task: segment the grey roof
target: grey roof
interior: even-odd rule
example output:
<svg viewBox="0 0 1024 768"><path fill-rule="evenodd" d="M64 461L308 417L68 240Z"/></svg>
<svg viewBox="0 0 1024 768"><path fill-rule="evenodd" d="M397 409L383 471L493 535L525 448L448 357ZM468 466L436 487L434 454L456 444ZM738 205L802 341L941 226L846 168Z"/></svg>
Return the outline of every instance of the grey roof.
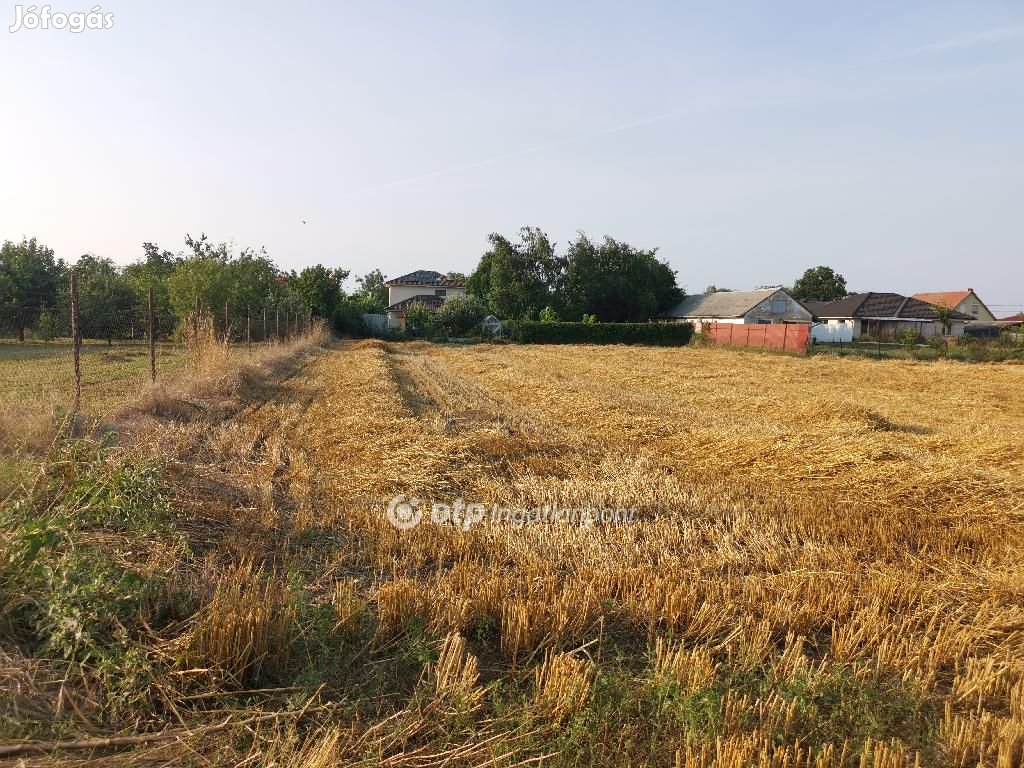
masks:
<svg viewBox="0 0 1024 768"><path fill-rule="evenodd" d="M928 321L938 321L938 316L933 306L917 299L894 293L867 292L867 293L852 294L842 299L830 302L805 302L808 308L816 318L859 318ZM972 320L971 316L951 309L950 320Z"/></svg>
<svg viewBox="0 0 1024 768"><path fill-rule="evenodd" d="M425 285L447 287L464 287L464 283L458 280L453 279L442 273L431 270L419 270L390 280L384 284L389 286L410 285L416 286Z"/></svg>
<svg viewBox="0 0 1024 768"><path fill-rule="evenodd" d="M390 312L407 310L413 304L417 303L426 305L431 311L436 311L445 300L446 297L422 294L411 297L398 302L387 307L386 311Z"/></svg>
<svg viewBox="0 0 1024 768"><path fill-rule="evenodd" d="M751 291L721 291L709 294L700 294L686 297L683 301L665 313L665 317L676 318L698 317L703 318L734 318L741 317L760 303L782 289L778 287Z"/></svg>

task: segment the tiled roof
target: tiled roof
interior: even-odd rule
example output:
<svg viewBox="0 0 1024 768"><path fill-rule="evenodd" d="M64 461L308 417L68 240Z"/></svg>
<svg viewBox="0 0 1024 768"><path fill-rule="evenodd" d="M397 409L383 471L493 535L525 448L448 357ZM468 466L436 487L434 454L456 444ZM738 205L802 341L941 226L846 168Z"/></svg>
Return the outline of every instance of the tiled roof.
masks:
<svg viewBox="0 0 1024 768"><path fill-rule="evenodd" d="M951 309L956 307L970 295L972 289L968 289L963 291L939 292L927 292L914 294L912 298L919 300L932 305L937 305L944 306Z"/></svg>
<svg viewBox="0 0 1024 768"><path fill-rule="evenodd" d="M686 297L683 301L665 313L665 317L678 318L695 317L718 318L733 318L740 317L766 299L780 290L779 287L752 291L721 291L709 294L700 294Z"/></svg>
<svg viewBox="0 0 1024 768"><path fill-rule="evenodd" d="M426 305L431 311L436 311L445 300L445 297L423 294L425 295L417 295L388 306L386 311L404 311L411 305L415 303L420 303Z"/></svg>
<svg viewBox="0 0 1024 768"><path fill-rule="evenodd" d="M934 321L939 320L934 308L931 304L920 300L894 293L880 293L869 292L850 295L834 302L804 302L808 308L816 318L854 318L899 319ZM953 310L949 318L959 320L972 320L971 316Z"/></svg>
<svg viewBox="0 0 1024 768"><path fill-rule="evenodd" d="M457 288L464 287L464 283L458 280L454 280L439 272L428 270L418 270L387 281L385 284L389 286L396 286L407 285L416 286L421 285L428 286L451 287Z"/></svg>

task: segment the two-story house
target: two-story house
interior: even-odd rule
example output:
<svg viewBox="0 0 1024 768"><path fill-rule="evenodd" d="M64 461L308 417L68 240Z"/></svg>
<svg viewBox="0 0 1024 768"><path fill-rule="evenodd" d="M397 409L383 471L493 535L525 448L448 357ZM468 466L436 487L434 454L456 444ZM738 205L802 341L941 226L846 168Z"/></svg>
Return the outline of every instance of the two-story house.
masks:
<svg viewBox="0 0 1024 768"><path fill-rule="evenodd" d="M994 316L971 288L965 290L946 292L929 292L914 294L912 298L933 305L942 306L969 316L975 321L989 323L995 320Z"/></svg>
<svg viewBox="0 0 1024 768"><path fill-rule="evenodd" d="M430 270L418 270L385 282L389 293L387 312L389 327L404 329L406 324L405 313L409 306L415 303L423 304L434 313L448 297L466 294L466 287L462 281L453 279L442 273Z"/></svg>

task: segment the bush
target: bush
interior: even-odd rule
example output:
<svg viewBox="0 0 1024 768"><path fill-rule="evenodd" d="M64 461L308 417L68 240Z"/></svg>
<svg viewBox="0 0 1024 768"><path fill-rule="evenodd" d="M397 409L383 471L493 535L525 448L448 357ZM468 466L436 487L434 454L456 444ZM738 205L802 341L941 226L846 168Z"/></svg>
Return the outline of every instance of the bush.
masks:
<svg viewBox="0 0 1024 768"><path fill-rule="evenodd" d="M521 343L548 344L634 344L668 346L680 346L688 344L693 334L693 326L689 323L605 323L520 321L511 325L511 340Z"/></svg>
<svg viewBox="0 0 1024 768"><path fill-rule="evenodd" d="M435 320L436 327L445 336L464 336L475 330L479 331L479 327L487 313L484 305L475 296L454 296L443 302L437 313Z"/></svg>
<svg viewBox="0 0 1024 768"><path fill-rule="evenodd" d="M918 333L912 329L907 329L900 334L899 339L900 343L906 346L912 346L918 343L919 339Z"/></svg>
<svg viewBox="0 0 1024 768"><path fill-rule="evenodd" d="M426 305L420 302L413 302L405 309L406 328L407 332L414 338L431 338L434 330L434 315Z"/></svg>
<svg viewBox="0 0 1024 768"><path fill-rule="evenodd" d="M366 331L362 317L363 309L359 302L354 300L350 297L344 297L335 309L331 319L333 330L340 335L363 336Z"/></svg>
<svg viewBox="0 0 1024 768"><path fill-rule="evenodd" d="M539 317L540 322L545 323L550 323L559 322L559 318L557 312L552 307L548 306L541 311Z"/></svg>

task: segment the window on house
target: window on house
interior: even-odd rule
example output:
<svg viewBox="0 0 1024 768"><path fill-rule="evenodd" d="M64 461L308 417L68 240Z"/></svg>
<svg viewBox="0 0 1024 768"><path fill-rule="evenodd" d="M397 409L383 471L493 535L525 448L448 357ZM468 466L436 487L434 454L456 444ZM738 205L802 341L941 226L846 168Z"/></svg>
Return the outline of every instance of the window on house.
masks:
<svg viewBox="0 0 1024 768"><path fill-rule="evenodd" d="M444 297L446 296L446 289L436 289L435 292L435 296Z"/></svg>
<svg viewBox="0 0 1024 768"><path fill-rule="evenodd" d="M979 305L977 304L972 304L971 307L971 312L974 316L979 314Z"/></svg>
<svg viewBox="0 0 1024 768"><path fill-rule="evenodd" d="M774 314L784 314L787 310L787 301L784 299L776 299L771 302L771 312Z"/></svg>

